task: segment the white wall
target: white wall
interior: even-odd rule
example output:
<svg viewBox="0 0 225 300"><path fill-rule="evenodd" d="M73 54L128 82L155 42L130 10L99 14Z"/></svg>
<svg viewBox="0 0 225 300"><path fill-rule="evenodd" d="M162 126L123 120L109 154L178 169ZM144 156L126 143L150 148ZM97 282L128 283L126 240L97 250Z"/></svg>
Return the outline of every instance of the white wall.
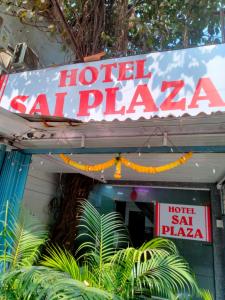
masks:
<svg viewBox="0 0 225 300"><path fill-rule="evenodd" d="M62 49L62 45L66 45L61 42L60 37L53 34L43 32L38 29L34 27L22 24L17 17L13 17L3 13L5 10L4 6L0 5L0 15L3 19L3 28L5 27L7 32L9 33L9 43L13 48L17 43L21 43L23 42L27 43L29 47L33 49L38 56L40 60L42 67L47 67L56 64L63 64L69 63L74 59L74 55L71 50L67 47L68 52L66 52ZM1 31L0 33L0 44L1 42Z"/></svg>
<svg viewBox="0 0 225 300"><path fill-rule="evenodd" d="M29 174L27 180L24 196L24 204L26 208L39 218L39 220L46 224L50 223L50 217L48 209L48 205L50 200L56 195L57 188L59 180L59 176L56 174L39 171L34 169L30 169Z"/></svg>

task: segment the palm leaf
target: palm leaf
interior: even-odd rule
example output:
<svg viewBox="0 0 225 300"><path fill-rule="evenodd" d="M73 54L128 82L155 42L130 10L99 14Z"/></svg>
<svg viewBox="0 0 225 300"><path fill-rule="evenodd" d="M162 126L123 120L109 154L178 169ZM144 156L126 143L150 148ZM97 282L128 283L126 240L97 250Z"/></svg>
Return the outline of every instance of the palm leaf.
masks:
<svg viewBox="0 0 225 300"><path fill-rule="evenodd" d="M115 249L119 247L120 245L128 242L126 231L124 224L119 214L114 212L110 213L106 215L102 215L87 201L82 205L81 210L80 224L79 226L80 232L77 239L81 239L85 241L79 246L77 253L83 250L86 252L91 253L93 252L98 254L104 261L107 261L108 257L115 253Z"/></svg>
<svg viewBox="0 0 225 300"><path fill-rule="evenodd" d="M5 272L7 267L8 255L9 250L11 245L13 241L10 235L10 229L15 223L15 221L13 215L12 210L9 206L9 202L7 201L5 206L3 210L1 211L0 220L0 268L3 272Z"/></svg>
<svg viewBox="0 0 225 300"><path fill-rule="evenodd" d="M0 240L0 266L2 269L0 276L0 290L1 292L0 297L4 298L3 294L8 299L18 299L18 294L21 290L17 290L17 281L15 280L7 281L6 284L5 278L14 274L14 270L16 270L24 266L30 266L36 261L39 254L39 250L40 246L44 243L47 237L47 232L44 227L36 218L31 216L22 208L18 218L17 219L13 209L9 207L7 202L5 209L3 211L4 217L4 221L1 225Z"/></svg>
<svg viewBox="0 0 225 300"><path fill-rule="evenodd" d="M8 224L6 230L5 245L7 245L7 257L5 254L5 259L7 259L8 267L13 269L22 266L28 265L32 265L38 257L39 253L39 249L41 245L43 245L47 237L47 232L45 228L38 219L23 210L22 210L19 217L18 221L14 221L13 225Z"/></svg>
<svg viewBox="0 0 225 300"><path fill-rule="evenodd" d="M139 249L141 251L148 251L152 252L156 250L159 254L159 251L164 251L164 253L173 254L178 254L178 251L176 245L170 240L162 238L155 238L143 244Z"/></svg>
<svg viewBox="0 0 225 300"><path fill-rule="evenodd" d="M149 249L146 244L138 249L132 248L128 248L120 251L112 258L113 267L117 275L116 277L117 289L126 291L126 295L124 295L128 300L138 294L149 294L149 292L160 296L169 296L185 290L196 293L197 289L197 284L186 261L181 257L176 254L175 246L170 247L171 242L167 243L169 247L167 251L159 249L156 240L152 243ZM161 239L160 238L159 244L166 242ZM152 246L156 244L156 249ZM172 253L169 252L170 249Z"/></svg>
<svg viewBox="0 0 225 300"><path fill-rule="evenodd" d="M68 274L56 271L48 268L42 267L31 267L29 268L25 268L8 273L4 278L4 282L12 285L13 282L17 282L17 288L20 292L17 299L25 300L32 299L39 300L46 299L44 300L79 299L85 299L89 300L94 299L98 300L121 299L121 298L106 291L101 289L88 286L86 282L75 280L69 277Z"/></svg>
<svg viewBox="0 0 225 300"><path fill-rule="evenodd" d="M102 271L105 263L109 262L112 256L119 247L123 244L128 242L126 231L123 223L118 213L113 212L106 215L101 215L89 202L85 202L81 208L81 213L79 229L78 241L83 240L81 244L78 248L76 254L79 254L79 260L85 259L89 265L96 269L96 265L99 270L100 278L103 276ZM83 252L86 254L81 254ZM99 282L100 285L101 278Z"/></svg>
<svg viewBox="0 0 225 300"><path fill-rule="evenodd" d="M128 243L128 236L123 222L119 214L115 212L110 213L106 215L102 215L87 201L82 204L81 209L81 213L79 229L79 233L77 238L78 242L82 241L75 254L79 256L78 261L84 260L88 265L90 270L98 280L98 284L97 285L99 288L103 286L103 282L106 275L103 271L104 269L104 265L111 260L111 258L119 248L123 245Z"/></svg>
<svg viewBox="0 0 225 300"><path fill-rule="evenodd" d="M15 225L13 230L12 235L14 242L12 245L11 251L12 263L12 267L15 268L19 266L32 265L36 260L38 258L40 246L44 244L46 240L47 236L47 232L44 225L41 224L39 220L27 213L22 211L22 212L18 221Z"/></svg>
<svg viewBox="0 0 225 300"><path fill-rule="evenodd" d="M164 258L169 255L174 255L179 254L175 245L172 241L160 238L156 238L142 245L140 248L136 249L132 247L127 248L119 251L113 256L111 261L114 267L121 269L118 273L117 280L119 288L125 287L131 275L135 265L137 263L149 261L153 257L159 257Z"/></svg>
<svg viewBox="0 0 225 300"><path fill-rule="evenodd" d="M134 263L139 261L143 259L146 260L150 258L153 254L160 256L165 257L165 255L177 255L178 251L174 243L170 240L165 239L161 238L155 238L148 242L143 244L140 248L136 249L132 247L129 247L125 249L123 249L119 251L113 256L112 261L117 261L130 260Z"/></svg>
<svg viewBox="0 0 225 300"><path fill-rule="evenodd" d="M201 289L199 293L202 299L205 300L213 300L213 297L209 290Z"/></svg>
<svg viewBox="0 0 225 300"><path fill-rule="evenodd" d="M43 266L47 267L60 271L64 272L70 275L70 277L77 280L81 280L81 274L80 269L74 257L67 250L63 250L58 247L50 246L52 247L47 248L47 251L48 255L44 255L42 260L41 263Z"/></svg>
<svg viewBox="0 0 225 300"><path fill-rule="evenodd" d="M148 288L153 293L151 294L167 296L181 292L185 292L186 290L192 294L197 292L197 285L188 265L186 261L182 258L176 255L172 255L164 257L153 255L149 261L143 262L138 262L133 269L131 278L132 292L136 293L136 288L141 291L143 287Z"/></svg>

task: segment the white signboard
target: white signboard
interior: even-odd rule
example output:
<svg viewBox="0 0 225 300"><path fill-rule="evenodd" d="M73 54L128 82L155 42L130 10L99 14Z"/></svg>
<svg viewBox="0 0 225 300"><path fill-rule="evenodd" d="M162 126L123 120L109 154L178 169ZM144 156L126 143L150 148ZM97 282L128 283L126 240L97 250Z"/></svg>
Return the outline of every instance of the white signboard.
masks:
<svg viewBox="0 0 225 300"><path fill-rule="evenodd" d="M174 204L156 203L156 223L155 232L156 236L167 237L182 239L196 240L199 241L211 242L211 229L210 208L207 206L198 206L182 205Z"/></svg>
<svg viewBox="0 0 225 300"><path fill-rule="evenodd" d="M82 121L94 120L98 121L105 120L110 121L117 119L122 121L128 118L136 120L142 117L149 119L154 116L163 117L171 115L177 117L187 114L194 116L202 112L209 114L219 111L225 111L225 86L224 81L225 59L225 45L208 46L181 50L164 52L85 63L75 64L7 75L0 78L0 106L14 112L20 113L48 115L78 119Z"/></svg>

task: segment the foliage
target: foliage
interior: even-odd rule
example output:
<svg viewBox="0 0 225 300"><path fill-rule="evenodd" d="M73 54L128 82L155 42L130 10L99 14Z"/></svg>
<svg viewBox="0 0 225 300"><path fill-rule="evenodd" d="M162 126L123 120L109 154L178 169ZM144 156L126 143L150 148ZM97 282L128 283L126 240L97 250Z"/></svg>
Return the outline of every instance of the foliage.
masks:
<svg viewBox="0 0 225 300"><path fill-rule="evenodd" d="M55 32L58 30L63 38L68 39L68 35L74 45L77 57L80 59L87 55L91 55L103 50L107 52L109 56L117 56L129 54L136 54L145 52L156 51L217 43L221 41L219 10L221 6L221 1L217 0L133 0L42 0L23 1L21 0L14 1L0 0L0 3L4 3L7 7L5 13L11 14L20 18L21 22L36 26L40 29ZM66 24L62 20L56 12L56 6L62 10Z"/></svg>
<svg viewBox="0 0 225 300"><path fill-rule="evenodd" d="M113 213L102 215L89 203L85 202L81 209L82 211L80 222L80 232L78 236L78 241L80 245L77 250L77 259L67 251L54 246L49 247L43 258L42 266L35 266L31 267L23 266L19 268L13 269L3 278L1 283L11 287L16 286L17 295L17 299L104 299L143 299L141 298L150 299L153 294L174 299L177 294L185 291L191 294L200 294L197 284L187 263L179 254L173 242L165 239L158 238L144 244L140 248L136 249L128 245L128 240L125 228L117 213Z"/></svg>
<svg viewBox="0 0 225 300"><path fill-rule="evenodd" d="M80 233L78 237L80 244L77 250L78 258L77 260L67 251L54 246L50 247L43 259L42 266L30 266L37 261L39 249L46 239L46 232L36 219L24 213L20 214L19 221L16 222L15 217L7 206L4 212L4 220L0 237L1 254L0 261L2 272L0 278L0 299L52 299L139 299L143 295L150 300L151 294L165 296L172 300L177 293L185 290L192 294L198 292L205 299L211 299L208 291L200 292L187 263L179 255L175 246L171 241L162 239L155 239L143 245L138 250L132 247L120 248L128 243L126 231L120 218L115 212L101 216L98 212L90 203L86 202L82 209L80 221Z"/></svg>
<svg viewBox="0 0 225 300"><path fill-rule="evenodd" d="M2 10L1 12L7 15L18 17L22 23L34 26L44 31L53 31L53 26L55 29L55 25L53 23L47 24L46 22L47 20L51 22L53 19L50 13L51 4L49 0L15 0L11 1L7 0L0 0L0 4L3 5Z"/></svg>
<svg viewBox="0 0 225 300"><path fill-rule="evenodd" d="M44 227L38 220L23 209L21 209L18 219L14 209L9 208L8 201L5 208L2 212L0 218L2 220L0 224L0 268L1 272L0 277L0 299L17 299L16 295L18 291L15 284L12 289L9 285L4 283L5 278L20 268L32 266L36 262L40 252L40 246L43 245L47 237L47 232Z"/></svg>
<svg viewBox="0 0 225 300"><path fill-rule="evenodd" d="M203 288L200 292L201 297L205 300L213 300L213 298L209 290L204 290Z"/></svg>
<svg viewBox="0 0 225 300"><path fill-rule="evenodd" d="M172 0L166 0L162 1L143 1L136 7L135 16L130 25L131 39L131 48L135 50L137 47L145 51L149 51L149 49L156 51L166 49L182 48L192 46L196 46L202 44L208 44L218 42L219 26L219 16L214 14L218 9L219 5L219 1L207 0L200 1L190 0L184 0L180 1Z"/></svg>

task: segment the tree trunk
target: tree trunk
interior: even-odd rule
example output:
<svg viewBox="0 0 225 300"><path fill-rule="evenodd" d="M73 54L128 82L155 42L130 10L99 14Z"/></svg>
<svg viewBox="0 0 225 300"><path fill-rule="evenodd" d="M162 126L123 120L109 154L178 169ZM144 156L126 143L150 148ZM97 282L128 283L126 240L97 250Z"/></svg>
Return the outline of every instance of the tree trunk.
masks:
<svg viewBox="0 0 225 300"><path fill-rule="evenodd" d="M186 48L189 46L189 33L187 24L186 23L184 27L183 40L183 47Z"/></svg>
<svg viewBox="0 0 225 300"><path fill-rule="evenodd" d="M117 5L116 7L115 34L116 39L115 48L115 52L118 52L119 55L126 55L127 51L128 41L128 0L118 0L116 1Z"/></svg>
<svg viewBox="0 0 225 300"><path fill-rule="evenodd" d="M74 242L77 232L77 227L79 219L79 206L81 202L87 199L90 191L97 182L90 178L80 174L65 174L62 178L62 183L63 187L62 196L60 203L56 208L54 203L50 203L50 205L53 215L57 213L55 223L51 232L51 242L67 249L73 251L74 246Z"/></svg>

